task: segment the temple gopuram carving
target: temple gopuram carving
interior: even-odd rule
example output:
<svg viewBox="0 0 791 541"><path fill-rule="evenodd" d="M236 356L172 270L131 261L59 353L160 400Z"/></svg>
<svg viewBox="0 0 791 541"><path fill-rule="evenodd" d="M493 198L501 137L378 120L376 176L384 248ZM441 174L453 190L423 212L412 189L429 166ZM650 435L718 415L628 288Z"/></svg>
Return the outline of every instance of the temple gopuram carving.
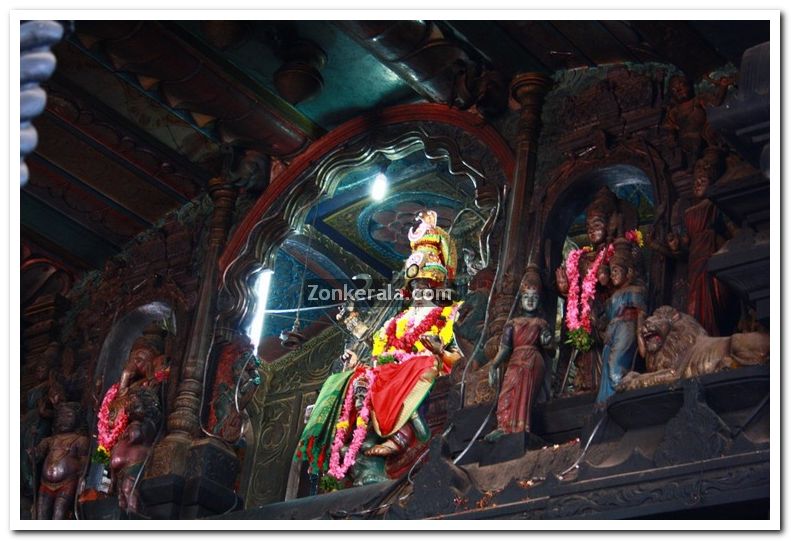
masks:
<svg viewBox="0 0 791 541"><path fill-rule="evenodd" d="M779 167L770 167L778 117L769 107L779 84L778 16L692 20L217 20L80 20L20 21L22 84L20 295L20 396L12 464L21 473L11 513L16 527L35 530L40 520L96 521L141 520L394 520L741 519L762 528L779 527L779 458L779 314L776 308L779 234L769 217L779 209Z"/></svg>

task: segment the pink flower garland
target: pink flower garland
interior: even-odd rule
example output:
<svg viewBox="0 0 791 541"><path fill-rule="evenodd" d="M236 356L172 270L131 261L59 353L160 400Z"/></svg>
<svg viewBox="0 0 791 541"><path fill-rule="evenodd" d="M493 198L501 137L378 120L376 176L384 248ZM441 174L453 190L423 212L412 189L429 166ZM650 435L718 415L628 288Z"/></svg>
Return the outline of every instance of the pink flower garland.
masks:
<svg viewBox="0 0 791 541"><path fill-rule="evenodd" d="M567 297L566 320L566 325L569 330L573 330L580 327L578 316L579 305L578 301L579 291L579 259L585 251L582 249L571 250L567 258L566 265L566 272L569 283L569 289Z"/></svg>
<svg viewBox="0 0 791 541"><path fill-rule="evenodd" d="M581 328L590 333L592 329L590 320L591 302L596 293L597 273L602 263L609 260L615 250L611 244L601 249L593 263L588 269L582 283L580 295L579 272L579 261L582 254L589 250L581 249L573 250L566 259L566 271L569 282L569 287L566 318L567 328L571 331Z"/></svg>
<svg viewBox="0 0 791 541"><path fill-rule="evenodd" d="M128 422L128 418L125 409L120 409L117 413L114 422L110 422L109 415L110 405L115 398L119 390L119 384L115 382L108 390L102 402L98 415L97 429L98 431L98 443L102 447L109 453L112 449L127 426Z"/></svg>
<svg viewBox="0 0 791 541"><path fill-rule="evenodd" d="M341 416L336 426L336 434L332 445L328 473L333 477L339 480L344 478L349 468L354 464L366 435L370 416L371 388L374 381L374 372L370 369L366 369L365 373L352 381L348 387ZM340 461L340 451L343 446L350 427L351 414L354 397L354 384L362 377L367 378L367 392L361 409L358 413L351 442L345 454L342 465Z"/></svg>

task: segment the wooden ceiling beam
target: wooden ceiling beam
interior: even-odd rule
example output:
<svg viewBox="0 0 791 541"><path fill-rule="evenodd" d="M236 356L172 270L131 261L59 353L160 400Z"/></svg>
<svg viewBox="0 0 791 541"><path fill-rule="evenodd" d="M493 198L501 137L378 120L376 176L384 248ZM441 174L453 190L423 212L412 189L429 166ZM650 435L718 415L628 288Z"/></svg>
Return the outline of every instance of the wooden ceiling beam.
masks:
<svg viewBox="0 0 791 541"><path fill-rule="evenodd" d="M110 150L175 190L180 194L181 198L189 200L206 188L208 181L213 174L157 140L151 134L128 120L87 91L56 73L47 86L48 98L47 111L58 116L89 137L99 141ZM114 141L107 141L107 129L112 131ZM152 163L152 156L157 163ZM66 103L58 103L61 99Z"/></svg>
<svg viewBox="0 0 791 541"><path fill-rule="evenodd" d="M459 20L455 21L442 21L437 24L449 28L462 40L474 49L504 75L510 77L517 73L533 71L551 73L552 69L544 63L510 36L496 21L486 21L484 25L480 21Z"/></svg>
<svg viewBox="0 0 791 541"><path fill-rule="evenodd" d="M125 206L108 197L100 191L87 184L81 179L38 153L34 153L31 157L31 165L33 172L31 186L24 189L41 198L45 198L44 190L51 192L52 196L57 194L63 197L67 191L73 192L73 197L86 205L93 205L86 212L91 213L102 212L108 210L124 220L127 228L131 225L136 229L129 237L152 226L151 222ZM46 174L46 178L39 183L38 177Z"/></svg>
<svg viewBox="0 0 791 541"><path fill-rule="evenodd" d="M157 189L166 197L170 199L178 206L186 204L190 199L167 183L144 168L141 164L130 160L117 152L102 139L85 132L80 127L65 119L50 110L45 110L44 115L76 138L88 145L103 156L129 171L146 183Z"/></svg>
<svg viewBox="0 0 791 541"><path fill-rule="evenodd" d="M686 21L649 21L639 20L630 22L631 26L641 34L643 38L666 62L674 65L681 69L691 80L696 81L713 70L725 64L726 59L718 53L714 47L694 30ZM689 53L694 50L694 54Z"/></svg>
<svg viewBox="0 0 791 541"><path fill-rule="evenodd" d="M21 241L27 244L33 253L41 253L54 261L60 266L69 271L78 279L77 275L85 271L97 268L94 263L87 261L67 250L61 245L56 243L27 226L23 224L20 231Z"/></svg>
<svg viewBox="0 0 791 541"><path fill-rule="evenodd" d="M94 268L100 268L108 258L120 252L120 247L111 243L52 207L22 190L21 194L21 210L20 214L22 227L33 231L50 242L54 246L62 247L63 251L73 255L76 259L84 261Z"/></svg>
<svg viewBox="0 0 791 541"><path fill-rule="evenodd" d="M83 50L90 56L102 55L111 62L107 68L116 72L123 72L130 76L129 83L140 85L139 81L130 79L140 76L159 81L155 88L161 101L172 108L178 107L188 113L197 112L203 115L215 117L214 130L222 143L254 149L276 157L289 158L304 150L312 141L311 136L285 113L227 75L228 66L218 65L201 55L180 36L153 21L82 21L77 24L76 35L85 44L87 38L91 43L90 50L83 44ZM193 119L186 119L198 129Z"/></svg>

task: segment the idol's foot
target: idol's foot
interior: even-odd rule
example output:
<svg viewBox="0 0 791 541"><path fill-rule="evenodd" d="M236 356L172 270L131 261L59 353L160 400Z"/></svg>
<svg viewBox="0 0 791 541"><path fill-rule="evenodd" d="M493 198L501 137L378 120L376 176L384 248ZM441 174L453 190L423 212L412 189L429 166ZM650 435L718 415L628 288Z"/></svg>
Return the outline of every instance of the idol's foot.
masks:
<svg viewBox="0 0 791 541"><path fill-rule="evenodd" d="M485 436L484 440L488 442L494 442L503 437L506 433L501 428L497 428Z"/></svg>
<svg viewBox="0 0 791 541"><path fill-rule="evenodd" d="M399 447L396 443L389 439L382 443L374 446L363 453L367 456L374 456L385 457L393 455L399 453L401 449Z"/></svg>

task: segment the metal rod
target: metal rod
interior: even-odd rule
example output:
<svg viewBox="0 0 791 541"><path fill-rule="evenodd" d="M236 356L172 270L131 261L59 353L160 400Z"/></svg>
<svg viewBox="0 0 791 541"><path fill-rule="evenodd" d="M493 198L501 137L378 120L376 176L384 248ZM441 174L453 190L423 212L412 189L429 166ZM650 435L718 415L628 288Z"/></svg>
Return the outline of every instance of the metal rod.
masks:
<svg viewBox="0 0 791 541"><path fill-rule="evenodd" d="M570 372L571 366L575 362L577 357L579 353L579 350L575 348L572 352L561 384L560 391L561 396L564 392Z"/></svg>
<svg viewBox="0 0 791 541"><path fill-rule="evenodd" d="M584 457L595 436L602 425L603 421L604 422L608 415L604 414L597 423L588 439L586 444L583 450L574 463L568 468L559 474L558 473L558 477L562 479L564 475L577 468L580 462Z"/></svg>
<svg viewBox="0 0 791 541"><path fill-rule="evenodd" d="M745 422L740 425L736 430L732 432L731 437L735 438L755 419L758 414L769 401L769 395L767 394L757 406L753 410Z"/></svg>

